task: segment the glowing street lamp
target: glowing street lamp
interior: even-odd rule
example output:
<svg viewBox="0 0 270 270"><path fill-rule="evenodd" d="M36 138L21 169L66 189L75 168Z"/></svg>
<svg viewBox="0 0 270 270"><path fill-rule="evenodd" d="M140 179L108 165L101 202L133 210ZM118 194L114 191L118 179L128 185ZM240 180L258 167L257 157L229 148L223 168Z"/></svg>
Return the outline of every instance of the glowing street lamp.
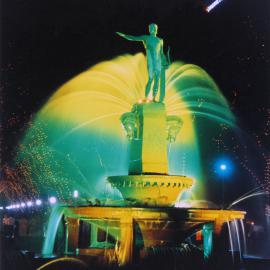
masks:
<svg viewBox="0 0 270 270"><path fill-rule="evenodd" d="M222 157L215 161L214 170L215 172L218 176L219 181L221 181L222 187L221 185L222 201L222 207L224 207L224 201L225 183L223 183L227 180L230 180L230 178L233 173L234 169L234 165L232 161L229 157Z"/></svg>
<svg viewBox="0 0 270 270"><path fill-rule="evenodd" d="M49 200L50 204L55 204L57 200L54 196L50 197Z"/></svg>
<svg viewBox="0 0 270 270"><path fill-rule="evenodd" d="M39 206L42 204L42 201L39 199L36 200L36 205Z"/></svg>
<svg viewBox="0 0 270 270"><path fill-rule="evenodd" d="M229 158L221 158L216 161L214 167L215 173L218 175L224 180L224 178L227 178L231 176L234 170L234 166L232 162Z"/></svg>
<svg viewBox="0 0 270 270"><path fill-rule="evenodd" d="M32 201L29 201L26 203L28 207L31 207L33 205Z"/></svg>
<svg viewBox="0 0 270 270"><path fill-rule="evenodd" d="M78 198L79 195L78 190L74 190L73 195L74 198Z"/></svg>
<svg viewBox="0 0 270 270"><path fill-rule="evenodd" d="M74 202L75 206L77 206L77 199L78 201L79 194L78 190L74 190L73 194Z"/></svg>
<svg viewBox="0 0 270 270"><path fill-rule="evenodd" d="M225 171L227 168L226 164L221 164L220 166L220 170Z"/></svg>
<svg viewBox="0 0 270 270"><path fill-rule="evenodd" d="M21 204L21 208L22 206L24 208L26 205L23 201Z"/></svg>

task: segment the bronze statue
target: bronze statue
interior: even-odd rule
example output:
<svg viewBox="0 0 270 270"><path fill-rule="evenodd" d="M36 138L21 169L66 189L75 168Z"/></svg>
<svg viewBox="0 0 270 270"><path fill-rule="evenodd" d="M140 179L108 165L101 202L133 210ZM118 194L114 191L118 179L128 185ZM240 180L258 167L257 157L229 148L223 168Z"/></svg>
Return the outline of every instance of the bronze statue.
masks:
<svg viewBox="0 0 270 270"><path fill-rule="evenodd" d="M165 95L165 70L168 68L169 62L165 55L163 51L163 39L157 37L157 33L158 27L156 24L149 24L149 35L143 35L139 36L127 35L119 32L115 32L122 37L128 40L135 41L142 41L146 50L147 66L149 79L146 85L145 94L145 98L147 98L151 90L152 84L154 80L153 93L153 100L155 101L159 86L160 86L160 95L159 102L163 102Z"/></svg>

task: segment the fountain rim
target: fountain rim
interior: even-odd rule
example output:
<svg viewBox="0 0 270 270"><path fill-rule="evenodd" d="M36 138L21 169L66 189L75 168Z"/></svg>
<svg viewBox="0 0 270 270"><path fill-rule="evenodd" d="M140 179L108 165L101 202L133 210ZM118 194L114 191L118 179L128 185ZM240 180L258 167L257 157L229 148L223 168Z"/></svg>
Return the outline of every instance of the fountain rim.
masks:
<svg viewBox="0 0 270 270"><path fill-rule="evenodd" d="M91 206L84 205L82 206L60 206L72 212L67 211L63 214L66 216L87 217L99 218L103 219L106 215L106 218L119 219L124 215L129 216L135 219L144 219L142 218L153 219L166 220L170 219L180 221L184 221L211 222L215 222L220 221L225 222L235 220L240 220L245 219L246 211L221 209L197 208L190 208L164 207L141 207L119 206Z"/></svg>

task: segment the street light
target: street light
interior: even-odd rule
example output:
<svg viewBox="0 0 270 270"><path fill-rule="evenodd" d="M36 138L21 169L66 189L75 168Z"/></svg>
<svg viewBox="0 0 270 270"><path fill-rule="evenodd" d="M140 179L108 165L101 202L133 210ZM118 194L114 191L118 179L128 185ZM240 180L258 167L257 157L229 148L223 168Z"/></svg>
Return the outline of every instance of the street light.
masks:
<svg viewBox="0 0 270 270"><path fill-rule="evenodd" d="M42 204L42 201L39 199L36 200L36 205L39 206Z"/></svg>
<svg viewBox="0 0 270 270"><path fill-rule="evenodd" d="M74 198L78 198L79 195L78 190L74 190L73 195Z"/></svg>
<svg viewBox="0 0 270 270"><path fill-rule="evenodd" d="M221 164L220 167L221 170L224 171L228 168L227 167L226 164Z"/></svg>
<svg viewBox="0 0 270 270"><path fill-rule="evenodd" d="M26 205L23 201L21 204L21 208L22 206L24 208Z"/></svg>
<svg viewBox="0 0 270 270"><path fill-rule="evenodd" d="M226 180L229 180L234 170L234 166L230 158L226 157L222 157L222 158L217 159L214 166L214 170L217 175L218 175L220 180L221 180L222 184L221 190L222 194L222 208L224 205L224 191L225 193L224 185Z"/></svg>
<svg viewBox="0 0 270 270"><path fill-rule="evenodd" d="M26 203L28 207L31 207L33 205L32 201L29 201Z"/></svg>
<svg viewBox="0 0 270 270"><path fill-rule="evenodd" d="M77 202L78 200L79 194L78 190L74 190L73 195L74 201L74 205L77 206Z"/></svg>
<svg viewBox="0 0 270 270"><path fill-rule="evenodd" d="M55 204L57 200L54 196L50 197L49 200L50 204Z"/></svg>

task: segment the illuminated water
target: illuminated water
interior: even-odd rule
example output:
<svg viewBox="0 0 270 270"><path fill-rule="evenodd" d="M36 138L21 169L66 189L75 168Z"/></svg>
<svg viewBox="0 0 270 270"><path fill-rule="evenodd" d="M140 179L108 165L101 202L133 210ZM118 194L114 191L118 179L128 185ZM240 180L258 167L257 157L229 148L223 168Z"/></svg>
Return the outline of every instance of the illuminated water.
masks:
<svg viewBox="0 0 270 270"><path fill-rule="evenodd" d="M144 54L137 54L133 56L127 55L118 57L109 61L100 63L70 80L57 90L36 115L29 128L19 148L18 163L23 165L25 169L23 173L32 181L39 194L50 194L67 201L71 198L74 190L78 190L81 198L107 198L120 199L119 193L112 191L105 181L106 177L110 175L122 175L128 173L128 143L119 119L122 114L131 110L133 104L144 97L144 89L147 79L146 61ZM197 181L191 193L183 195L186 199L190 198L200 200L205 200L203 184L204 179L201 172L200 159L200 141L196 132L197 124L204 123L220 124L234 126L234 118L224 98L215 83L207 73L198 66L176 62L170 66L167 72L167 81L165 102L168 115L179 115L183 121L183 127L175 143L169 146L169 173L174 174L182 174L192 177ZM205 130L210 136L211 130Z"/></svg>
<svg viewBox="0 0 270 270"><path fill-rule="evenodd" d="M268 193L264 191L259 191L251 193L249 192L240 197L236 200L231 203L227 208L227 209L231 209L231 207L243 201L253 197L265 195L268 195Z"/></svg>
<svg viewBox="0 0 270 270"><path fill-rule="evenodd" d="M58 226L64 213L64 208L59 206L55 206L52 210L48 223L46 232L45 239L43 243L42 251L42 255L44 256L53 254L54 245Z"/></svg>
<svg viewBox="0 0 270 270"><path fill-rule="evenodd" d="M242 249L241 244L239 231L238 222L237 220L234 220L232 221L235 229L237 244L240 255L240 258L242 258Z"/></svg>
<svg viewBox="0 0 270 270"><path fill-rule="evenodd" d="M227 225L229 238L230 251L232 256L232 260L234 261L234 257L233 252L234 254L234 248L232 235L230 223L231 222L227 221Z"/></svg>
<svg viewBox="0 0 270 270"><path fill-rule="evenodd" d="M243 241L243 253L244 255L247 254L247 248L246 235L245 228L243 220L240 220L241 229Z"/></svg>

